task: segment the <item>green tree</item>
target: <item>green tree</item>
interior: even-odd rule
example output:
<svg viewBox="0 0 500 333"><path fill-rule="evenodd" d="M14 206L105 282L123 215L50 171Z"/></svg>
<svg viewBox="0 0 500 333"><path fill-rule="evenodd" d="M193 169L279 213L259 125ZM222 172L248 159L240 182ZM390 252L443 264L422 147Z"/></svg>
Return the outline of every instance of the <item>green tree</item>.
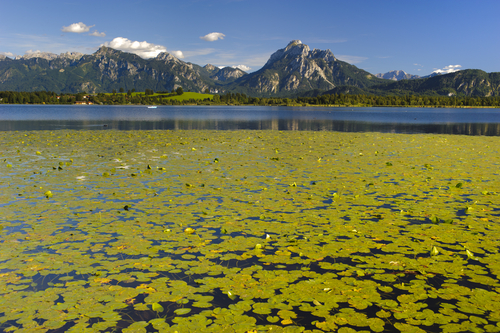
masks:
<svg viewBox="0 0 500 333"><path fill-rule="evenodd" d="M119 92L122 93L124 92L124 88L122 87L120 87Z"/></svg>
<svg viewBox="0 0 500 333"><path fill-rule="evenodd" d="M183 94L183 90L182 87L178 87L176 90L177 95L182 95Z"/></svg>

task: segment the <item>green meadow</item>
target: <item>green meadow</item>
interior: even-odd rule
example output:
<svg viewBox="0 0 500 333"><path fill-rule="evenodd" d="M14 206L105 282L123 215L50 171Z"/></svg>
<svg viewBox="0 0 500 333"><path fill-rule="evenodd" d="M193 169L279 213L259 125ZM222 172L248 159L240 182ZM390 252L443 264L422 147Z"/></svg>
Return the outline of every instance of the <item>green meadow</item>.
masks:
<svg viewBox="0 0 500 333"><path fill-rule="evenodd" d="M0 132L0 330L6 332L477 332L500 332L500 217L500 137L407 134L274 131L57 131Z"/></svg>
<svg viewBox="0 0 500 333"><path fill-rule="evenodd" d="M161 97L167 100L176 100L181 101L193 99L196 100L203 100L209 98L210 100L214 99L212 94L208 94L192 92L183 92L183 94L181 95L177 95L169 96L169 94L159 93L155 93L147 96L151 98L154 97ZM137 96L142 97L140 96L145 97L145 96L144 92L135 92L130 95L133 97ZM127 96L127 94L123 93L118 93L114 95L118 95ZM112 96L114 94L109 93L105 94L108 96Z"/></svg>

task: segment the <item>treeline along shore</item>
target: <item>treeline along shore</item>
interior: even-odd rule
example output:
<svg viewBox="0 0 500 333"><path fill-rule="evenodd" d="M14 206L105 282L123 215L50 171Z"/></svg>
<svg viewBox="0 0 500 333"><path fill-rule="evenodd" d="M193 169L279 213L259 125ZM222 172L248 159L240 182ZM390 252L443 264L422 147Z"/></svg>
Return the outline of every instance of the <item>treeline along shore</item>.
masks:
<svg viewBox="0 0 500 333"><path fill-rule="evenodd" d="M500 107L500 96L481 97L459 96L423 96L417 95L395 96L382 96L357 94L325 94L320 96L287 98L277 97L253 97L238 93L229 93L218 95L189 92L183 92L181 88L171 92L156 92L151 91L141 92L133 92L88 94L84 92L75 94L59 94L48 91L23 92L5 91L0 92L0 104L59 104L63 105L74 104L97 105L233 105L286 106L326 106L349 107L378 107L382 106L405 107L490 107L495 108Z"/></svg>

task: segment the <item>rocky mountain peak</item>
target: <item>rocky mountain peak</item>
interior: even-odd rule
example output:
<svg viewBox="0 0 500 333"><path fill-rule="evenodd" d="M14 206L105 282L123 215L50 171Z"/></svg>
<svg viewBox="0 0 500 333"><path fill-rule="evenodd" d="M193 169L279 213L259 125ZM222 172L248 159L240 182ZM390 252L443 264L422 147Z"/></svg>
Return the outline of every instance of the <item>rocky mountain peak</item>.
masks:
<svg viewBox="0 0 500 333"><path fill-rule="evenodd" d="M67 52L65 53L61 53L59 56L59 58L65 58L73 60L77 60L81 59L84 55L84 54L77 52Z"/></svg>
<svg viewBox="0 0 500 333"><path fill-rule="evenodd" d="M218 68L210 64L206 64L203 68L204 68L209 71L213 71L217 69L218 69Z"/></svg>
<svg viewBox="0 0 500 333"><path fill-rule="evenodd" d="M125 53L124 52L105 46L101 46L94 54L94 55L99 56L106 56L119 55L123 53Z"/></svg>
<svg viewBox="0 0 500 333"><path fill-rule="evenodd" d="M94 55L99 56L104 56L110 54L112 54L113 49L109 48L105 46L101 46L94 54Z"/></svg>
<svg viewBox="0 0 500 333"><path fill-rule="evenodd" d="M293 49L295 49L295 52L297 52L297 50L307 48L308 52L309 51L309 47L301 42L300 40L292 40L286 47L284 51L287 52Z"/></svg>
<svg viewBox="0 0 500 333"><path fill-rule="evenodd" d="M326 61L326 62L337 61L337 60L331 50L323 50L315 49L311 51L308 45L304 44L299 40L293 40L283 49L281 49L272 54L270 58L264 67L268 66L279 60L283 59L285 57L290 58L302 59L301 62L305 59L322 59Z"/></svg>
<svg viewBox="0 0 500 333"><path fill-rule="evenodd" d="M153 59L167 62L174 61L172 62L180 63L181 61L179 59L167 52L161 52Z"/></svg>
<svg viewBox="0 0 500 333"><path fill-rule="evenodd" d="M7 57L4 55L0 54L0 61L3 60L5 60Z"/></svg>
<svg viewBox="0 0 500 333"><path fill-rule="evenodd" d="M264 67L266 67L281 59L285 57L291 57L302 56L307 57L310 51L310 48L299 40L293 40L283 49L281 49L272 54L270 58Z"/></svg>

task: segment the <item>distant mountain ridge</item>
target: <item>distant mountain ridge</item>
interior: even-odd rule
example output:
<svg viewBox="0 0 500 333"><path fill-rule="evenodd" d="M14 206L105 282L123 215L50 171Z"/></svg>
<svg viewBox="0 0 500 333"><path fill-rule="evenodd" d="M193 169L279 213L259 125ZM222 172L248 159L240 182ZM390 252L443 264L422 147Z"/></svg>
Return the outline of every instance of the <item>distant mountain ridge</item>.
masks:
<svg viewBox="0 0 500 333"><path fill-rule="evenodd" d="M434 72L429 75L425 76L420 76L406 73L405 71L399 70L394 70L386 73L379 73L375 75L376 77L385 79L390 80L396 81L412 79L428 78L436 76L442 74Z"/></svg>
<svg viewBox="0 0 500 333"><path fill-rule="evenodd" d="M23 59L40 58L48 60L53 60L59 58L65 58L74 60L78 60L84 56L84 54L76 52L70 52L62 53L59 55L53 53L36 51L37 52L33 52L23 55L25 56L19 56L15 57L16 60Z"/></svg>
<svg viewBox="0 0 500 333"><path fill-rule="evenodd" d="M375 75L376 77L384 79L397 81L407 79L417 79L421 76L409 74L401 70L394 70L383 74L379 73Z"/></svg>
<svg viewBox="0 0 500 333"><path fill-rule="evenodd" d="M488 73L478 70L464 70L448 74L432 74L431 77L423 78L400 71L393 71L383 74L374 75L355 66L337 59L330 50L311 49L299 40L293 40L285 48L275 51L262 68L252 73L247 73L237 68L228 67L220 68L209 64L202 66L185 62L166 52L162 52L152 59L144 59L134 54L124 52L103 46L93 54L86 55L68 52L58 55L50 53L35 52L13 59L0 55L0 91L38 91L42 90L69 93L73 93L85 91L89 93L108 92L120 89L142 91L149 89L155 91L171 91L181 87L186 91L219 93L223 94L227 92L242 93L256 97L281 97L314 96L326 93L393 95L418 94L437 95L500 96L500 73Z"/></svg>
<svg viewBox="0 0 500 333"><path fill-rule="evenodd" d="M452 96L456 95L471 96L500 96L500 72L488 73L481 70L473 69L468 69L446 74L438 74L431 77L411 80L405 80L393 82L386 85L369 87L374 90L382 89L386 92L391 93L398 94L398 92L412 92L416 94L427 95L445 95Z"/></svg>

